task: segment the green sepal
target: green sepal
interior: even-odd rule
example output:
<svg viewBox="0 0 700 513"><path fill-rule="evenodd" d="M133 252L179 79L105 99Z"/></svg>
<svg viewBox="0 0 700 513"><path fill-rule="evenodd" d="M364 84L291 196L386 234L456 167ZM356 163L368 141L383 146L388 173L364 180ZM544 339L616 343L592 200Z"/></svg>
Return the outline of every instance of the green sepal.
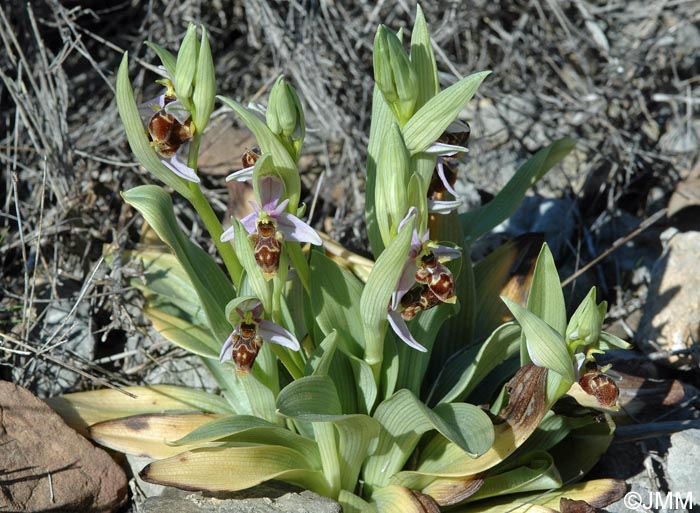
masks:
<svg viewBox="0 0 700 513"><path fill-rule="evenodd" d="M155 43L151 42L145 42L145 44L155 52L159 58L163 66L166 70L168 74L171 79L174 77L176 68L176 58L171 52L159 45Z"/></svg>
<svg viewBox="0 0 700 513"><path fill-rule="evenodd" d="M206 30L202 27L202 36L198 54L196 71L194 79L194 89L192 100L194 105L193 114L193 119L197 133L201 134L208 123L215 104L216 92L216 84L214 64L208 39Z"/></svg>
<svg viewBox="0 0 700 513"><path fill-rule="evenodd" d="M437 94L425 103L411 118L402 129L406 146L411 156L424 151L438 139L466 105L473 97L482 81L489 75L491 71L486 71L473 74L463 79Z"/></svg>
<svg viewBox="0 0 700 513"><path fill-rule="evenodd" d="M411 43L410 60L416 73L418 94L416 102L416 108L419 109L429 100L439 92L439 85L437 67L433 51L429 32L423 11L419 4L416 7L416 17L411 36Z"/></svg>
<svg viewBox="0 0 700 513"><path fill-rule="evenodd" d="M520 325L526 338L527 348L529 356L536 365L547 368L556 372L571 383L576 381L574 367L564 337L542 319L505 296L500 296Z"/></svg>
<svg viewBox="0 0 700 513"><path fill-rule="evenodd" d="M185 109L191 111L192 107L191 101L198 56L199 46L197 39L197 30L195 24L190 24L180 46L177 57L175 73L173 77L173 83L176 93L178 99ZM200 131L199 127L195 127L198 133Z"/></svg>

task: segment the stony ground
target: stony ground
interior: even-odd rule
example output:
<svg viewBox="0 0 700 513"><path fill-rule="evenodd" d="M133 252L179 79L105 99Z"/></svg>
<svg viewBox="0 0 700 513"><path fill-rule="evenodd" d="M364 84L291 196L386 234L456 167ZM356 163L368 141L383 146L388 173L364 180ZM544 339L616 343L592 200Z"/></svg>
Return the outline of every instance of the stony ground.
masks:
<svg viewBox="0 0 700 513"><path fill-rule="evenodd" d="M26 387L41 397L100 386L95 377L119 384L170 382L210 385L183 353L155 337L139 314L141 298L124 280L139 271L104 262L103 249L106 243L129 249L140 241L142 222L120 199L119 192L150 181L131 156L118 119L114 98L114 76L123 51L129 50L136 93L151 98L157 91L150 68L156 59L142 42L149 39L175 50L188 22L202 23L210 30L220 92L242 102L265 101L271 82L282 72L298 87L308 115L307 157L302 161L305 201L314 205L312 223L360 254L368 253L363 221L364 164L372 86L371 46L376 25L383 22L395 29L412 26L415 2L274 2L270 0L121 2L103 11L50 0L28 3L11 0L0 6L0 126L1 200L0 236L0 377ZM472 208L487 201L503 186L525 158L553 140L566 136L579 140L575 153L536 187L517 216L500 231L510 236L530 231L545 231L564 278L573 277L566 289L572 305L594 284L611 306L610 326L641 349L619 364L620 369L642 377L680 379L686 386L680 405L664 411L652 408L643 421L696 419L694 386L700 385L697 360L692 348L698 338L697 287L693 287L700 201L700 29L700 3L690 0L656 2L550 1L480 1L468 2L432 2L424 7L433 36L443 87L477 70L494 70L462 117L471 124L470 154L461 165L458 188ZM232 201L222 176L238 168L240 155L251 140L224 110L217 112L205 146L204 185L222 216ZM641 454L647 473L663 478L668 450L657 449L657 472L642 441L623 444ZM183 225L203 247L213 247L185 203L176 202ZM631 476L640 469L612 465L605 470ZM598 262L584 273L574 274L591 262Z"/></svg>

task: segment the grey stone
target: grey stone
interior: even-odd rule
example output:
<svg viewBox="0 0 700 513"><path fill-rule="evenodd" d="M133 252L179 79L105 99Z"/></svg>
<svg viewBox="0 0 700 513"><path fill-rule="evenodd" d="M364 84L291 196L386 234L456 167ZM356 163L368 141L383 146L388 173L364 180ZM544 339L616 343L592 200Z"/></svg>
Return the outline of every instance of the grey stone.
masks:
<svg viewBox="0 0 700 513"><path fill-rule="evenodd" d="M670 490L681 495L691 493L695 504L700 504L700 481L697 474L697 466L700 459L700 429L689 429L671 435L670 440L671 444L667 457L667 477Z"/></svg>
<svg viewBox="0 0 700 513"><path fill-rule="evenodd" d="M342 508L338 503L328 498L322 497L310 491L294 492L288 492L288 485L274 483L260 486L250 490L234 494L206 496L199 492L195 493L168 488L162 495L146 499L140 510L143 513L342 513Z"/></svg>

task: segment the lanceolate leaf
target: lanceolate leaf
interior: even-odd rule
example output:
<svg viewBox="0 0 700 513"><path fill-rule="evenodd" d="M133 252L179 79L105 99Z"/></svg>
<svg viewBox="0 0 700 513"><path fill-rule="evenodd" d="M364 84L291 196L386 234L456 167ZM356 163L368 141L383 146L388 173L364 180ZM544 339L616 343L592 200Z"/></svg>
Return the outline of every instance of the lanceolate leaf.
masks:
<svg viewBox="0 0 700 513"><path fill-rule="evenodd" d="M489 75L491 71L486 71L473 74L464 78L436 95L425 103L411 118L403 128L404 141L411 155L425 151L432 143L436 141L454 120L460 112L473 97L482 81Z"/></svg>
<svg viewBox="0 0 700 513"><path fill-rule="evenodd" d="M599 479L566 486L549 493L534 492L525 494L511 495L506 495L486 501L461 506L451 511L458 513L503 513L526 510L530 513L549 513L561 510L561 499L585 501L594 508L604 508L622 498L627 490L627 486L623 481L611 479Z"/></svg>
<svg viewBox="0 0 700 513"><path fill-rule="evenodd" d="M231 409L224 399L215 395L185 387L166 385L155 385L146 387L127 387L123 389L137 397L130 397L116 390L108 389L74 393L47 399L47 403L73 428L85 434L87 427L98 422L144 413L190 412L221 413L230 413Z"/></svg>
<svg viewBox="0 0 700 513"><path fill-rule="evenodd" d="M430 395L429 403L447 403L465 398L494 368L510 357L517 353L521 330L519 326L508 322L495 330L490 337L479 346L460 351L447 361L442 371L437 378L434 388Z"/></svg>
<svg viewBox="0 0 700 513"><path fill-rule="evenodd" d="M224 315L224 306L234 297L235 292L229 279L208 254L189 240L179 227L173 211L172 199L161 187L147 185L134 188L122 194L124 200L139 211L165 244L171 249L186 272L199 297L214 337L222 341L230 334L231 327Z"/></svg>
<svg viewBox="0 0 700 513"><path fill-rule="evenodd" d="M360 314L360 299L363 289L362 283L352 274L339 266L323 254L317 251L312 251L311 256L310 267L314 277L311 281L311 304L318 324L325 335L329 335L334 329L348 335L342 342L347 342L347 350L357 356L362 356L363 340L362 318Z"/></svg>
<svg viewBox="0 0 700 513"><path fill-rule="evenodd" d="M474 457L487 451L493 442L493 426L487 415L477 407L467 404L442 404L433 411L428 408L407 390L401 390L378 406L374 416L381 424L383 428L380 434L377 450L367 461L364 471L365 485L373 488L387 485L390 479L403 465L422 435L429 430L436 430L466 453Z"/></svg>
<svg viewBox="0 0 700 513"><path fill-rule="evenodd" d="M190 24L178 52L175 73L173 77L173 83L178 98L188 110L191 107L190 100L192 93L193 82L196 70L199 43L197 40L197 30L195 25Z"/></svg>
<svg viewBox="0 0 700 513"><path fill-rule="evenodd" d="M204 424L221 416L217 415L190 413L192 414L150 414L136 415L97 423L89 428L90 437L99 444L120 452L157 459L169 457L194 447L176 447L169 444L170 441L175 440Z"/></svg>
<svg viewBox="0 0 700 513"><path fill-rule="evenodd" d="M486 205L476 210L461 214L460 218L465 236L470 242L479 238L506 219L515 211L521 202L525 192L555 165L563 159L573 148L575 144L571 139L562 139L555 142L538 152L522 166L518 170L505 187L497 194L495 198Z"/></svg>
<svg viewBox="0 0 700 513"><path fill-rule="evenodd" d="M140 477L148 482L192 490L221 491L233 491L242 490L272 479L280 480L312 490L324 495L328 495L328 490L322 473L311 465L304 454L286 447L271 445L208 448L190 451L170 458L155 461L142 470Z"/></svg>
<svg viewBox="0 0 700 513"><path fill-rule="evenodd" d="M154 329L165 338L180 347L190 352L206 358L217 359L221 348L221 343L213 338L210 331L202 327L193 324L177 316L171 315L156 308L145 307L143 311L144 315L150 320Z"/></svg>

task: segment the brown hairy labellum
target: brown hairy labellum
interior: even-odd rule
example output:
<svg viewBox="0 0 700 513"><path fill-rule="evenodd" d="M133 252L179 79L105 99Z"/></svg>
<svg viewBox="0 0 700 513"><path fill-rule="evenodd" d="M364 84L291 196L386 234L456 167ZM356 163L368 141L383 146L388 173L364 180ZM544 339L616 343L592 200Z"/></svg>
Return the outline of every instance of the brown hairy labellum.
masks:
<svg viewBox="0 0 700 513"><path fill-rule="evenodd" d="M246 150L243 155L241 160L243 168L253 167L261 155L261 151L259 147L253 147Z"/></svg>
<svg viewBox="0 0 700 513"><path fill-rule="evenodd" d="M239 326L239 332L233 336L233 342L232 355L237 371L243 373L249 373L255 361L263 342L261 337L257 335L257 325L253 323L246 323L242 322Z"/></svg>
<svg viewBox="0 0 700 513"><path fill-rule="evenodd" d="M268 221L258 221L257 226L257 232L250 235L254 245L254 253L255 259L258 265L265 274L275 274L278 270L281 251L281 234L278 233L274 224Z"/></svg>
<svg viewBox="0 0 700 513"><path fill-rule="evenodd" d="M402 311L401 316L404 320L409 321L413 319L419 312L428 310L442 303L442 302L432 291L428 285L423 284L408 291L401 300Z"/></svg>
<svg viewBox="0 0 700 513"><path fill-rule="evenodd" d="M180 123L173 115L161 110L154 114L148 124L148 130L153 146L161 157L166 158L172 157L182 145L190 141L192 137L191 120L188 119L185 123Z"/></svg>
<svg viewBox="0 0 700 513"><path fill-rule="evenodd" d="M416 273L416 281L428 285L432 293L442 302L452 302L455 297L454 286L454 278L450 270L442 264L438 260L434 253L430 252L421 258L421 266Z"/></svg>
<svg viewBox="0 0 700 513"><path fill-rule="evenodd" d="M597 366L586 371L579 380L579 384L584 391L595 398L599 405L606 407L612 407L616 405L619 395L619 389L613 378L599 371Z"/></svg>

